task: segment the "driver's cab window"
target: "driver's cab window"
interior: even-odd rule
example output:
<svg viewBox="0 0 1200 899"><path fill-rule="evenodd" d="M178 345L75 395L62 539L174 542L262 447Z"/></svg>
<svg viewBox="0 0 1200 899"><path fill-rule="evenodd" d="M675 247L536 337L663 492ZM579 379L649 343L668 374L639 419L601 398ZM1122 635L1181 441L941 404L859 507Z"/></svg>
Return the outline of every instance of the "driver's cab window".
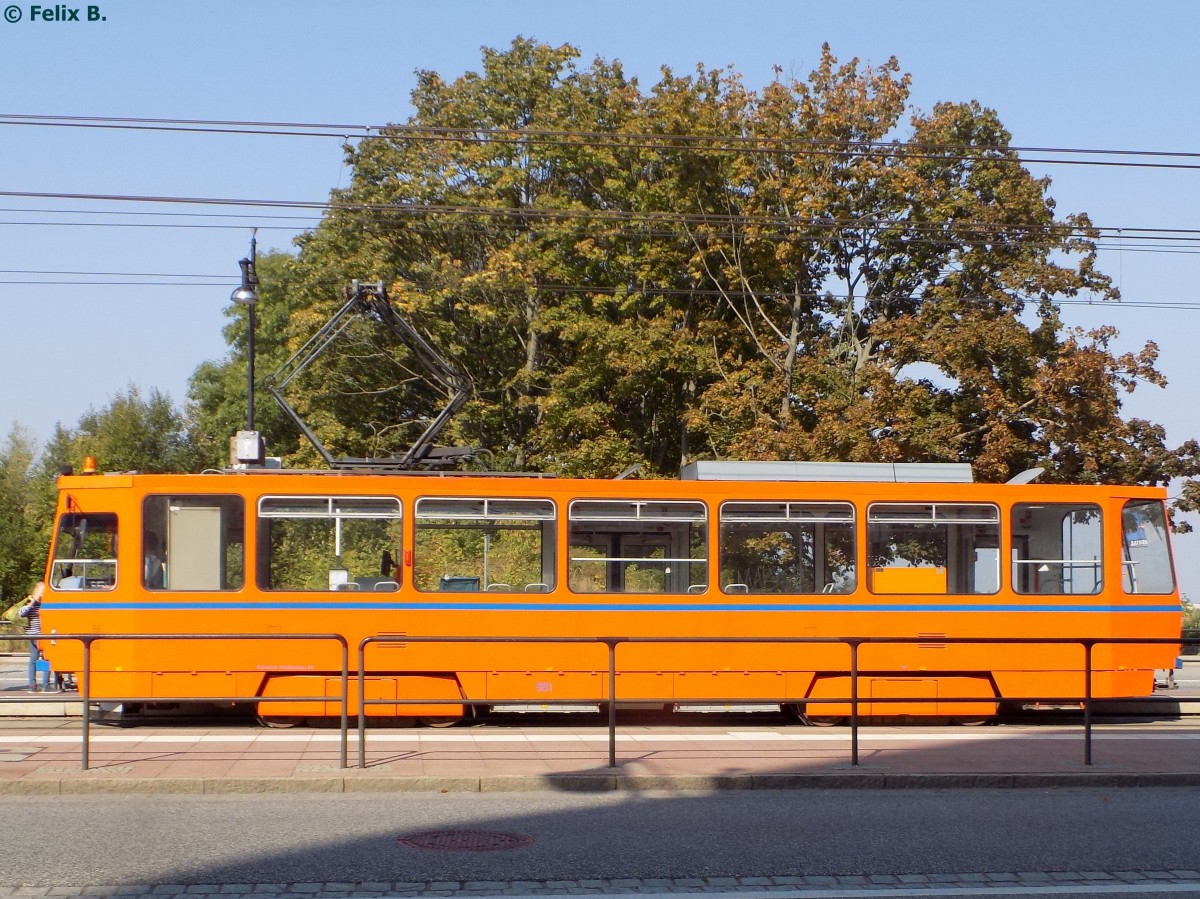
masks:
<svg viewBox="0 0 1200 899"><path fill-rule="evenodd" d="M89 512L63 513L59 519L50 574L50 587L57 590L110 590L115 586L117 578L118 521L116 514Z"/></svg>

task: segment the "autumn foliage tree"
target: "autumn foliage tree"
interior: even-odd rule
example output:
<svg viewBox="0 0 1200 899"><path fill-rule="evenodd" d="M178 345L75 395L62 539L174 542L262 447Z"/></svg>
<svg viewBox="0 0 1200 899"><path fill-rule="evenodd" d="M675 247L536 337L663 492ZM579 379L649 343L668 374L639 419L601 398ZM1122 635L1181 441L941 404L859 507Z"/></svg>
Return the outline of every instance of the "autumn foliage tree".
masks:
<svg viewBox="0 0 1200 899"><path fill-rule="evenodd" d="M1095 232L1085 214L1058 216L1047 179L1034 177L1023 165L996 113L970 101L911 111L908 79L894 59L875 67L836 60L828 47L806 80L781 76L756 93L731 70L664 71L647 91L614 60L582 64L577 50L518 38L507 50L484 50L482 68L449 82L434 72L419 72L411 118L346 149L354 176L287 266L289 315L276 335L296 348L341 304L340 285L352 278L384 281L399 309L476 384L476 395L445 437L488 448L497 467L605 477L636 464L649 476L670 476L690 458L721 458L972 462L980 478L999 481L1032 466L1056 480L1162 482L1195 469L1195 447L1167 448L1160 426L1122 417L1122 397L1139 384L1162 385L1153 343L1134 353L1117 353L1112 328L1066 329L1058 305L1075 297L1117 302L1119 293L1096 265ZM320 360L293 402L331 449L351 456L394 453L438 407L439 398L414 391L421 374L402 348L381 343L368 327L348 333L343 349ZM207 371L205 402L219 408L218 372Z"/></svg>

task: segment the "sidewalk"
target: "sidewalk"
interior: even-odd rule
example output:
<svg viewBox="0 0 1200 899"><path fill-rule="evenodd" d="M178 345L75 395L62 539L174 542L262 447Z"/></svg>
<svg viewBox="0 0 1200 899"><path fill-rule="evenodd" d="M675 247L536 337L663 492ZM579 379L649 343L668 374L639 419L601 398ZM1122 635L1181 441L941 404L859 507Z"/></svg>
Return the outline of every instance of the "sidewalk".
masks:
<svg viewBox="0 0 1200 899"><path fill-rule="evenodd" d="M608 767L608 734L605 728L562 725L381 729L367 731L366 768L358 768L358 734L351 732L346 769L340 767L340 737L336 728L281 731L252 727L91 726L89 770L82 771L80 720L8 719L0 723L0 793L167 792L212 793L288 791L301 792L788 789L823 788L1200 786L1200 721L1105 723L1093 728L1092 765L1085 765L1083 727L1066 725L977 727L861 727L858 766L852 766L850 729L745 724L618 726L616 769Z"/></svg>
<svg viewBox="0 0 1200 899"><path fill-rule="evenodd" d="M364 767L360 768L356 721L352 719L344 769L338 727L273 730L243 723L90 725L89 770L82 770L83 742L78 694L30 694L25 691L25 657L0 656L0 693L8 702L0 703L0 793L165 792L216 793L284 791L335 792L402 791L667 790L850 788L1126 786L1200 786L1200 716L1094 720L1090 765L1085 764L1085 736L1081 717L1048 724L970 727L864 726L859 729L858 766L853 766L851 729L806 727L754 716L690 716L644 724L645 718L621 718L617 724L616 768L609 768L609 733L593 719L508 716L495 723L444 728L368 728ZM1190 697L1193 671L1187 671L1186 694ZM1195 712L1195 701L1178 705Z"/></svg>

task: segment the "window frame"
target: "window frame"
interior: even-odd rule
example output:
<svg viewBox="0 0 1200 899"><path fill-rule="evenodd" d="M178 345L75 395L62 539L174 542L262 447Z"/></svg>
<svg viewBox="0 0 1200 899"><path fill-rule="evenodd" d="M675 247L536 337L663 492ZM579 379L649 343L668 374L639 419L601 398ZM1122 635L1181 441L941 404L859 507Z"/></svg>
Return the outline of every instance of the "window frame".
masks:
<svg viewBox="0 0 1200 899"><path fill-rule="evenodd" d="M859 562L858 508L850 500L763 500L725 499L718 506L717 568L718 581L722 580L726 569L726 526L761 525L765 534L769 525L813 525L814 583L823 582L820 588L806 591L782 591L752 590L749 584L737 582L719 585L723 594L786 595L819 595L835 593L841 594L853 592L857 587ZM851 543L848 580L845 589L838 589L838 580L828 580L829 542L823 533L819 545L817 540L816 525L831 525L847 527ZM739 515L735 507L782 507L782 515ZM831 514L820 516L802 514L807 510L824 509L832 513L841 509L841 517ZM785 532L782 528L771 533Z"/></svg>
<svg viewBox="0 0 1200 899"><path fill-rule="evenodd" d="M1004 538L1003 513L998 502L983 500L889 500L874 500L867 504L863 517L866 536L866 583L868 592L876 595L996 596L1004 590L1004 569L1002 554ZM875 557L876 526L939 526L945 536L944 588L933 589L941 584L930 584L937 576L902 574L907 572L944 570L942 565L877 565ZM952 567L956 579L960 579L959 569L966 570L971 560L956 557L956 548L951 541L950 527L958 525L994 528L994 545L981 547L995 549L994 588L989 590L959 590L951 583ZM906 508L927 508L929 515L902 515L879 517L878 510L890 507L899 510ZM989 510L992 516L951 516L938 513L951 508ZM884 589L878 581L882 572L889 572L898 582L894 589ZM968 546L959 545L958 549L981 549L978 540L972 540Z"/></svg>
<svg viewBox="0 0 1200 899"><path fill-rule="evenodd" d="M1014 502L1009 510L1010 563L1007 567L1010 573L1012 593L1021 596L1082 596L1097 595L1105 591L1108 578L1107 552L1105 547L1107 522L1103 504L1097 500L1076 501L1046 500ZM1058 542L1063 545L1063 528L1069 515L1079 512L1096 513L1095 540L1098 559L1068 558L1065 544L1057 560L1041 554L1027 558L1017 558L1018 538L1026 543L1031 535L1018 533L1022 519L1021 510L1027 507L1033 511L1047 509L1064 510L1057 522ZM1018 566L1034 566L1062 565L1064 588L1056 591L1022 588L1024 579ZM1095 573L1095 585L1088 591L1067 590L1065 572L1075 568L1091 568Z"/></svg>
<svg viewBox="0 0 1200 899"><path fill-rule="evenodd" d="M246 586L248 564L246 535L248 523L247 509L249 505L244 494L228 492L211 492L172 491L147 493L141 497L141 527L137 536L139 552L138 582L142 589L157 593L206 592L238 592ZM184 508L201 509L215 506L221 508L222 514L239 517L241 526L241 541L232 541L227 538L232 530L223 519L220 537L220 556L219 577L227 582L225 586L211 587L183 586L174 587L170 585L171 555L170 534L174 527L169 516ZM161 585L155 586L147 582L147 536L151 532L158 537L158 560L162 567L163 580ZM229 555L232 546L240 548L240 579L236 583L228 581L231 569ZM166 507L159 511L151 507L163 502Z"/></svg>
<svg viewBox="0 0 1200 899"><path fill-rule="evenodd" d="M403 499L393 494L376 494L323 492L318 494L292 494L276 493L260 495L255 503L256 554L255 565L255 584L265 593L293 592L312 593L353 591L360 595L383 595L397 592L401 587L403 566L396 562L388 576L375 577L364 575L351 580L347 567L328 568L328 587L271 587L270 580L274 556L270 535L271 521L333 521L334 559L341 560L342 554L342 522L372 521L399 522L400 533L392 544L383 551L393 560L392 551L403 554L406 518ZM286 506L289 502L296 505L291 511ZM368 589L362 589L364 583L370 581ZM274 503L283 504L278 508L271 508Z"/></svg>
<svg viewBox="0 0 1200 899"><path fill-rule="evenodd" d="M51 547L50 570L50 588L57 591L84 592L111 592L119 586L121 571L118 557L120 544L121 516L112 511L63 511L54 522L54 536ZM113 548L111 557L106 558L91 558L59 555L60 538L64 535L63 524L67 519L111 519L112 527L104 532L112 536ZM102 570L112 570L111 578L88 576L89 567L95 566ZM81 566L82 574L56 575L60 567L70 565L73 571L75 566ZM67 584L67 582L77 580L78 584Z"/></svg>
<svg viewBox="0 0 1200 899"><path fill-rule="evenodd" d="M623 595L634 593L661 595L683 595L707 592L711 584L711 550L713 517L708 503L699 499L646 499L575 497L569 501L567 511L567 587L570 592L581 595ZM686 542L689 549L695 535L692 529L701 528L702 553L695 557L668 557L612 555L613 540L619 544L641 539L649 540L662 536L651 531L651 527L673 526L686 527ZM663 565L663 589L631 589L624 584L633 567L648 564ZM598 556L574 556L571 548L582 544L576 542L576 533L600 526L599 530L609 534L609 547ZM604 590L584 590L572 585L573 576L580 570L577 565L605 565ZM692 584L693 566L702 566L703 581ZM686 567L686 577L679 577L670 567L677 564ZM593 505L597 514L577 515L577 510ZM624 524L636 526L624 531L608 526ZM613 590L610 585L618 580L623 585L621 590ZM670 586L669 579L679 584L686 580L686 587Z"/></svg>
<svg viewBox="0 0 1200 899"><path fill-rule="evenodd" d="M413 587L421 593L461 592L518 593L546 593L554 590L558 577L557 552L559 509L558 502L549 497L528 497L471 495L457 496L436 495L418 497L413 504ZM422 522L445 522L440 525L424 525L430 530L518 530L536 534L539 551L539 572L542 580L528 582L519 588L505 582L484 583L489 574L485 546L482 573L475 575L440 575L436 587L420 586L427 573L423 570L421 539L423 528ZM533 526L503 525L504 521L534 523ZM443 504L434 514L428 510ZM472 522L480 522L478 527L471 527Z"/></svg>

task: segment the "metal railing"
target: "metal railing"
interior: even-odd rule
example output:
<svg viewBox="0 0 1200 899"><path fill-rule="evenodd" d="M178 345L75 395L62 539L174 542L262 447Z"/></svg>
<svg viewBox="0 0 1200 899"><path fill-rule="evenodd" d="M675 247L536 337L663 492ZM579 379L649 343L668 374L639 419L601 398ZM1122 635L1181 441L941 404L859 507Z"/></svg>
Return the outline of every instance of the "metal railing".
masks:
<svg viewBox="0 0 1200 899"><path fill-rule="evenodd" d="M1093 649L1099 645L1179 645L1179 638L1037 638L935 637L937 645L1073 645L1083 648L1083 660L1078 672L1084 675L1084 694L1080 696L1050 697L983 696L947 697L859 697L859 649L865 645L907 644L912 645L931 643L929 635L909 637L549 637L402 636L393 635L365 637L358 648L359 768L366 767L366 707L370 705L525 705L533 707L586 703L608 704L608 768L616 768L616 709L618 705L616 647L625 644L752 644L843 645L849 649L850 696L842 697L738 697L729 701L748 704L850 704L851 764L859 767L860 704L898 703L1010 703L1080 704L1084 714L1084 765L1092 765L1093 688ZM608 649L608 692L600 697L563 700L489 698L485 701L462 696L451 699L410 697L368 700L365 696L365 652L368 645L394 642L410 643L491 644L604 644ZM671 704L678 702L677 697L651 698L638 695L636 702ZM870 676L903 674L912 677L914 672L870 671ZM1123 701L1149 701L1153 697L1119 697ZM709 696L711 702L720 703L726 700ZM961 676L969 672L944 672ZM1106 702L1118 697L1105 697Z"/></svg>
<svg viewBox="0 0 1200 899"><path fill-rule="evenodd" d="M205 696L204 702L251 702L258 703L281 702L336 702L340 707L340 767L348 768L348 748L349 648L347 639L339 634L282 634L278 633L190 634L78 634L45 633L39 634L12 635L5 638L24 642L75 641L82 644L83 660L81 671L75 672L79 691L74 699L68 694L56 694L56 701L75 702L82 704L81 727L81 766L83 771L89 770L91 710L92 698L90 693L92 646L97 643L115 641L231 641L257 640L278 641L335 641L341 646L341 693L334 698L326 695L309 697L291 695L279 697L257 695L243 696ZM103 700L118 703L150 703L195 702L197 697L149 696L115 696L106 694ZM2 702L44 702L45 697L3 697Z"/></svg>
<svg viewBox="0 0 1200 899"><path fill-rule="evenodd" d="M356 675L358 718L358 767L366 768L367 706L449 706L498 705L546 708L584 704L608 705L608 767L617 768L617 705L623 700L618 694L617 646L632 644L842 645L849 651L846 669L832 672L849 678L850 695L839 697L775 696L755 697L706 697L705 702L818 706L823 705L849 705L851 765L859 767L860 706L895 703L982 704L1011 703L1078 704L1083 710L1084 765L1093 765L1093 651L1100 645L1180 645L1177 638L1004 638L936 636L937 645L1053 645L1081 647L1083 658L1077 672L1083 675L1084 691L1080 696L1036 697L1001 696L861 697L860 682L864 676L913 676L919 672L870 669L860 671L860 649L865 646L896 644L918 645L932 642L928 635L908 637L641 637L591 636L531 637L424 636L385 634L364 638L358 645ZM607 691L595 698L548 699L397 696L379 699L367 699L367 676L399 677L428 671L372 670L366 666L368 646L398 642L444 644L541 644L605 646L607 658ZM79 695L59 694L55 700L81 703L81 766L88 771L90 745L92 648L95 643L117 641L335 641L341 646L341 694L314 696L205 696L204 702L288 703L307 702L336 703L340 709L340 768L348 768L350 676L348 640L340 634L236 633L232 634L58 634L12 635L5 638L19 642L68 640L80 642L83 652L82 670L76 672ZM106 692L103 700L121 703L197 702L196 696L114 696ZM31 703L45 701L40 696L0 696L3 703ZM677 697L650 698L638 695L636 702L668 705L679 702ZM949 670L942 672L920 671L925 677L966 675L971 672ZM1105 697L1103 701L1151 702L1153 697Z"/></svg>

